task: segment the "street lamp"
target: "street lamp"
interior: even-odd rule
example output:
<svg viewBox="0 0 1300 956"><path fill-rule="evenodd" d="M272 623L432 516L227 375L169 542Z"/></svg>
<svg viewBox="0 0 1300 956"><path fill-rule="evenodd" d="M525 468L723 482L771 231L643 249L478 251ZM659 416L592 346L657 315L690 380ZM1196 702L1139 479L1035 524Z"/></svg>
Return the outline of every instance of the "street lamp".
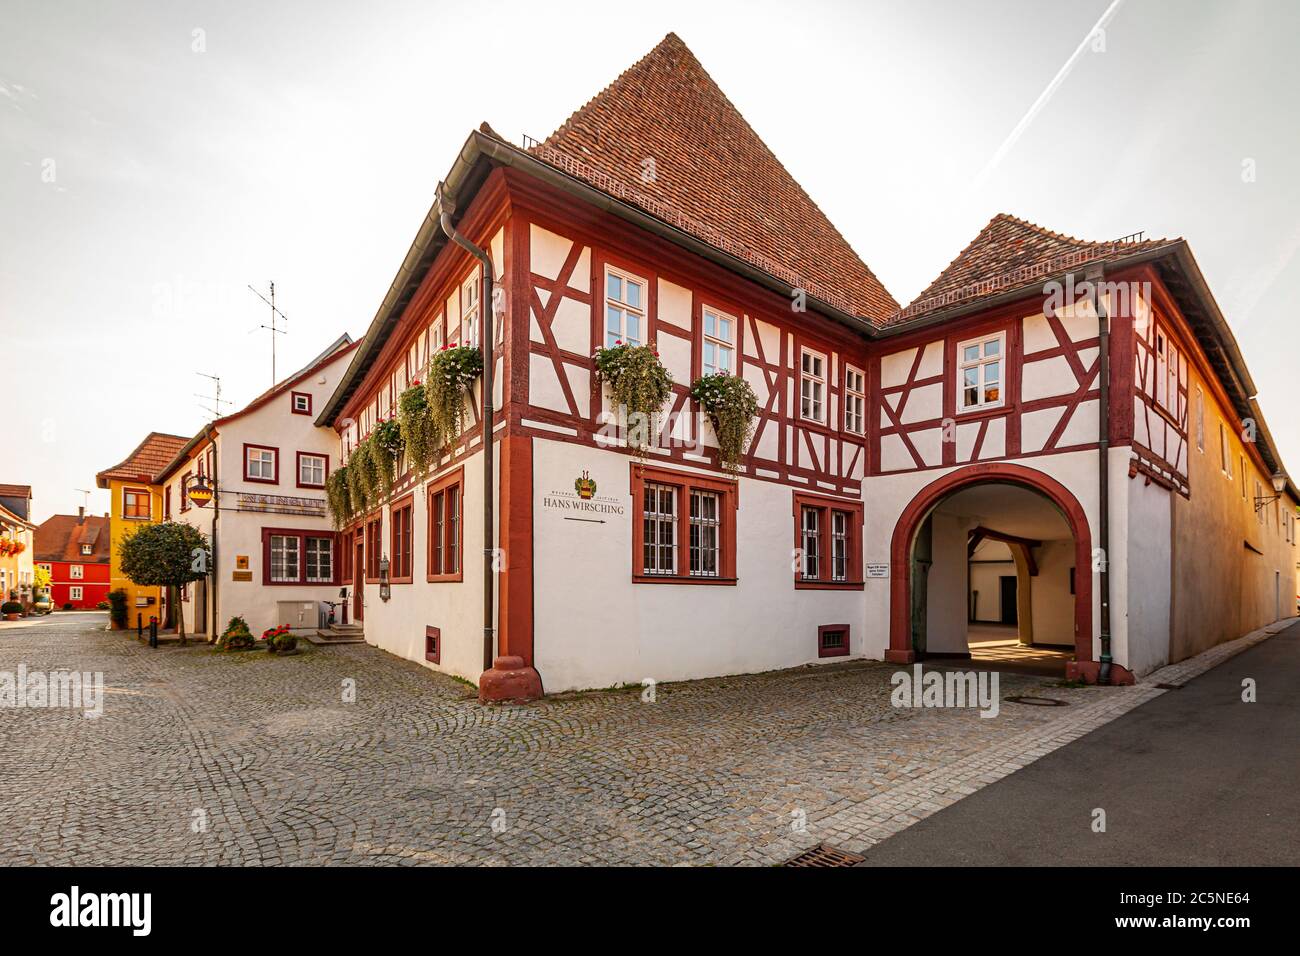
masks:
<svg viewBox="0 0 1300 956"><path fill-rule="evenodd" d="M379 561L380 589L380 597L382 601L388 602L391 596L391 587L389 579L389 573L390 563L387 556L382 556Z"/></svg>
<svg viewBox="0 0 1300 956"><path fill-rule="evenodd" d="M1255 497L1255 510L1257 513L1265 506L1271 502L1279 499L1288 482L1288 477L1285 473L1278 471L1272 476L1271 481L1272 487L1275 492L1273 496L1259 496Z"/></svg>

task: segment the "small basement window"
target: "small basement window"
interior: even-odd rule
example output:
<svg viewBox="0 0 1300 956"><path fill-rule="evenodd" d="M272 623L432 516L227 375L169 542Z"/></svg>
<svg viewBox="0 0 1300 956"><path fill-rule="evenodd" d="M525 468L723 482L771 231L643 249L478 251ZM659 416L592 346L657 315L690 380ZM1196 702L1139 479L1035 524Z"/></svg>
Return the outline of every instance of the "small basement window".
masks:
<svg viewBox="0 0 1300 956"><path fill-rule="evenodd" d="M847 656L849 652L849 642L850 626L846 624L833 624L818 627L818 658L841 656Z"/></svg>

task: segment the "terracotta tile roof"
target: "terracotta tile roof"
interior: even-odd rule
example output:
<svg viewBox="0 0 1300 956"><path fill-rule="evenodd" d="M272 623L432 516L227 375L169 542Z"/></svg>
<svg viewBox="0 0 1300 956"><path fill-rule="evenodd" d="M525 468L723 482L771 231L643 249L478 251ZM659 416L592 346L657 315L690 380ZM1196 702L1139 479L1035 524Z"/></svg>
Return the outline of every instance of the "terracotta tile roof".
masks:
<svg viewBox="0 0 1300 956"><path fill-rule="evenodd" d="M9 497L30 498L32 490L30 485L10 484L0 483L0 497Z"/></svg>
<svg viewBox="0 0 1300 956"><path fill-rule="evenodd" d="M33 557L34 561L70 561L76 563L109 563L111 535L109 531L110 519L105 516L86 516L83 521L76 515L54 515L38 526L35 532ZM92 547L91 555L83 555L80 548L85 543Z"/></svg>
<svg viewBox="0 0 1300 956"><path fill-rule="evenodd" d="M1126 239L1104 242L1087 241L1057 233L1007 214L997 214L914 301L890 319L891 323L1030 286L1087 262L1122 258L1138 252L1174 246L1180 239Z"/></svg>
<svg viewBox="0 0 1300 956"><path fill-rule="evenodd" d="M671 32L649 53L574 114L531 153L574 176L760 268L844 310L878 321L898 311L898 304L730 102L687 47ZM653 160L653 177L644 174L646 159Z"/></svg>
<svg viewBox="0 0 1300 956"><path fill-rule="evenodd" d="M108 480L146 480L151 482L175 456L189 440L189 436L180 436L163 433L151 432L123 461L97 475L98 487L108 487Z"/></svg>

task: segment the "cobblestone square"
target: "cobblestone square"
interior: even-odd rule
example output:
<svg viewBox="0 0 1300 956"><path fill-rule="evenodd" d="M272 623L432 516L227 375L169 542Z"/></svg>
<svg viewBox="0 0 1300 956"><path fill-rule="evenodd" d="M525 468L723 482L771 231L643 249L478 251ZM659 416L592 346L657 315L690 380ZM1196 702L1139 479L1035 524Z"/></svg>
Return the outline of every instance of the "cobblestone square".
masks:
<svg viewBox="0 0 1300 956"><path fill-rule="evenodd" d="M822 841L857 852L1161 692L1152 688L1068 688L1040 678L1002 675L1000 714L989 720L973 709L894 709L889 700L892 665L866 662L659 686L654 703L641 702L641 688L554 696L531 706L483 708L469 686L366 646L310 647L288 659L255 652L222 655L203 645L149 649L128 634L106 632L100 616L0 630L0 671L103 671L106 690L102 717L87 719L78 710L0 709L0 860L7 864L475 864L772 865ZM1005 701L1017 693L1045 694L1070 702L1070 707L1031 707ZM343 701L347 681L355 681L355 703Z"/></svg>

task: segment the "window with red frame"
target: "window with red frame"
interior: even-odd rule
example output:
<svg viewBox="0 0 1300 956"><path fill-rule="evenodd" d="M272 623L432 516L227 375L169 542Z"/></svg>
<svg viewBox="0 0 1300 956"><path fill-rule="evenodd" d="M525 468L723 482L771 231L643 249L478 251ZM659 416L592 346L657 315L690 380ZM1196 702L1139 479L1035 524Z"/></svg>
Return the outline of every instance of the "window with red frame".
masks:
<svg viewBox="0 0 1300 956"><path fill-rule="evenodd" d="M170 486L164 489L164 520L171 520L171 510L172 490Z"/></svg>
<svg viewBox="0 0 1300 956"><path fill-rule="evenodd" d="M428 492L428 548L427 581L463 581L463 570L461 562L462 542L463 469L457 470L430 485Z"/></svg>
<svg viewBox="0 0 1300 956"><path fill-rule="evenodd" d="M125 488L123 492L123 501L122 512L124 518L141 519L149 519L151 515L151 505L150 494L147 489Z"/></svg>
<svg viewBox="0 0 1300 956"><path fill-rule="evenodd" d="M336 540L334 534L294 529L279 529L263 528L263 552L264 584L278 585L297 584L332 584L336 582L334 553Z"/></svg>
<svg viewBox="0 0 1300 956"><path fill-rule="evenodd" d="M410 583L412 579L412 529L413 499L411 495L393 504L390 511L390 583Z"/></svg>
<svg viewBox="0 0 1300 956"><path fill-rule="evenodd" d="M736 483L700 475L672 471L645 465L632 465L633 528L633 581L639 583L684 583L733 585L736 581L736 513L738 505L738 487Z"/></svg>
<svg viewBox="0 0 1300 956"><path fill-rule="evenodd" d="M382 521L378 516L366 523L365 528L365 572L366 580L373 583L378 581Z"/></svg>
<svg viewBox="0 0 1300 956"><path fill-rule="evenodd" d="M189 510L190 504L188 496L188 489L192 476L190 472L186 472L182 476L178 492L180 500L180 510L182 513Z"/></svg>
<svg viewBox="0 0 1300 956"><path fill-rule="evenodd" d="M795 575L796 588L859 589L863 588L862 571L862 543L863 503L799 492L794 492L795 546L798 552L798 569Z"/></svg>

